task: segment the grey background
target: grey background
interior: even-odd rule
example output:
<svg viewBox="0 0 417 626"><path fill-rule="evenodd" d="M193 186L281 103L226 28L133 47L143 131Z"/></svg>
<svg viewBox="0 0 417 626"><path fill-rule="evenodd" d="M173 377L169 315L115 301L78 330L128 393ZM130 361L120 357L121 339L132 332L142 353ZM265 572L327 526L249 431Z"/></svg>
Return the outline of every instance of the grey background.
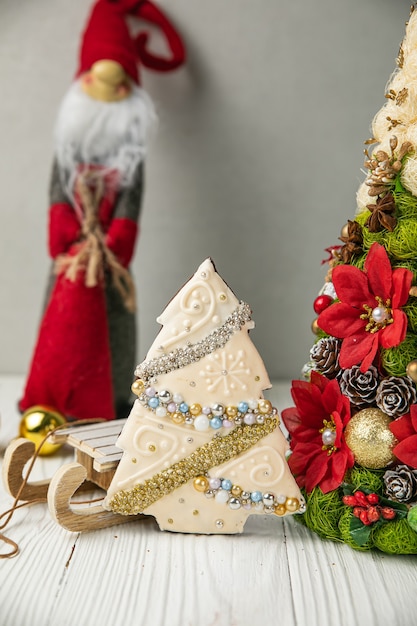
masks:
<svg viewBox="0 0 417 626"><path fill-rule="evenodd" d="M298 377L314 338L310 328L314 315L312 303L323 283L325 269L321 264L326 247L337 243L342 225L355 214L355 193L362 179L363 141L368 138L371 119L384 102L384 88L393 69L409 11L410 0L160 0L160 5L169 13L184 36L188 51L187 67L165 77L142 71L142 83L154 99L159 117L159 129L149 151L141 233L132 267L138 289L140 340L138 357L142 359L159 329L155 319L172 296L208 255L212 257L218 270L237 296L251 304L257 326L252 335L272 379ZM23 374L27 370L37 334L49 266L47 251L47 193L52 155L52 133L59 104L74 75L80 34L91 5L87 0L0 0L0 134L1 138L0 187L2 191L0 214L0 374Z"/></svg>

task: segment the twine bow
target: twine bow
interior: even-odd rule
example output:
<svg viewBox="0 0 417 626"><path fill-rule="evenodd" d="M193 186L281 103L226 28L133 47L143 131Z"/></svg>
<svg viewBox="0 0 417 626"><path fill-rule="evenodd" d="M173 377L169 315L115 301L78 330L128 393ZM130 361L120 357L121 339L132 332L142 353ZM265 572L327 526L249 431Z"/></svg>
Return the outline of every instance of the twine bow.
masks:
<svg viewBox="0 0 417 626"><path fill-rule="evenodd" d="M127 311L135 312L135 289L133 280L128 270L122 266L115 255L107 246L105 242L105 237L98 218L98 209L105 191L104 175L88 168L77 176L75 187L83 212L83 217L81 225L81 238L77 252L73 254L63 254L56 258L55 271L58 275L64 273L66 278L74 283L77 278L78 272L83 270L85 275L85 286L94 288L99 282L103 281L106 270L110 273L113 285L120 294Z"/></svg>

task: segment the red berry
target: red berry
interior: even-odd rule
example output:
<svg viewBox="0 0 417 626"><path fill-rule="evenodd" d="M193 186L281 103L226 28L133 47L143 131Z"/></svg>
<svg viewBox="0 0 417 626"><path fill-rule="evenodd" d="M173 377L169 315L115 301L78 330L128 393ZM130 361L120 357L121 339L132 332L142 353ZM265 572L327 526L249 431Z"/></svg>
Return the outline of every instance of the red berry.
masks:
<svg viewBox="0 0 417 626"><path fill-rule="evenodd" d="M391 520L395 518L396 514L395 510L393 508L389 507L382 507L381 510L381 514L383 518L387 520Z"/></svg>
<svg viewBox="0 0 417 626"><path fill-rule="evenodd" d="M367 526L371 524L371 523L368 518L368 511L364 509L363 508L361 512L359 518L363 524Z"/></svg>
<svg viewBox="0 0 417 626"><path fill-rule="evenodd" d="M366 496L367 500L370 503L368 504L374 505L378 504L379 500L379 496L375 493L371 493Z"/></svg>
<svg viewBox="0 0 417 626"><path fill-rule="evenodd" d="M367 516L370 523L374 523L378 521L380 518L380 514L376 506L370 506L367 511Z"/></svg>
<svg viewBox="0 0 417 626"><path fill-rule="evenodd" d="M354 495L355 495L356 498L358 503L360 506L367 507L369 503L365 495L362 491L356 491Z"/></svg>
<svg viewBox="0 0 417 626"><path fill-rule="evenodd" d="M357 506L358 504L358 502L355 496L353 495L344 495L342 499L343 503L347 506Z"/></svg>
<svg viewBox="0 0 417 626"><path fill-rule="evenodd" d="M353 515L358 518L360 518L361 513L365 510L364 509L360 507L357 506L353 508Z"/></svg>
<svg viewBox="0 0 417 626"><path fill-rule="evenodd" d="M333 300L330 295L324 295L324 294L317 297L314 302L313 305L314 310L318 315L326 309L332 304Z"/></svg>

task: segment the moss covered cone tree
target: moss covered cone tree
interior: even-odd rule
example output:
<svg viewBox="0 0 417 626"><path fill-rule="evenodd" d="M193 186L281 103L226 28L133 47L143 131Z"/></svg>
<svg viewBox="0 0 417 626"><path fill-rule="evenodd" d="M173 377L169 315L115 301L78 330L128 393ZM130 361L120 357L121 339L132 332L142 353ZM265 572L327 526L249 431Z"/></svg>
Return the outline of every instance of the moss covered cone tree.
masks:
<svg viewBox="0 0 417 626"><path fill-rule="evenodd" d="M365 164L367 175L357 194L357 212L341 230L341 244L333 249L325 283L314 303L314 309L318 316L313 325L316 339L304 370L304 380L292 381L292 395L295 406L283 411L283 420L290 434L291 450L289 465L306 497L307 509L301 520L322 537L345 542L359 550L377 549L390 553L417 553L417 170L417 11L412 11L397 61L397 68L387 88L386 101L372 122L373 138L367 141Z"/></svg>

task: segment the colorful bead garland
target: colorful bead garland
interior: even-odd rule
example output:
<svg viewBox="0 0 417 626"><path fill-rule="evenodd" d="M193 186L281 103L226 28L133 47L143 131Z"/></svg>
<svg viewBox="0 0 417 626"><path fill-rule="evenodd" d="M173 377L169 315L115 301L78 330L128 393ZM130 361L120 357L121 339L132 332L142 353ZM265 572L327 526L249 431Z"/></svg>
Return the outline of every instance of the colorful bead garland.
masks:
<svg viewBox="0 0 417 626"><path fill-rule="evenodd" d="M279 516L295 512L302 513L305 509L305 505L296 498L290 497L280 494L277 496L271 492L263 492L256 490L251 492L243 490L240 486L233 484L231 480L223 478L211 477L207 474L198 476L193 480L193 485L196 490L203 493L208 498L213 498L215 502L229 505L229 509L236 510L242 508L248 510L253 510L267 514L273 513Z"/></svg>
<svg viewBox="0 0 417 626"><path fill-rule="evenodd" d="M232 428L238 425L244 424L248 425L263 424L266 419L277 415L277 409L273 407L270 401L265 399L242 401L235 405L224 406L220 403L214 403L209 406L202 406L197 403L190 404L186 402L181 394L171 392L167 390L157 390L152 386L145 387L144 381L138 380L132 384L132 389L138 396L139 402L154 413L158 418L168 417L176 424L185 424L194 427L197 431L217 430L221 428Z"/></svg>

